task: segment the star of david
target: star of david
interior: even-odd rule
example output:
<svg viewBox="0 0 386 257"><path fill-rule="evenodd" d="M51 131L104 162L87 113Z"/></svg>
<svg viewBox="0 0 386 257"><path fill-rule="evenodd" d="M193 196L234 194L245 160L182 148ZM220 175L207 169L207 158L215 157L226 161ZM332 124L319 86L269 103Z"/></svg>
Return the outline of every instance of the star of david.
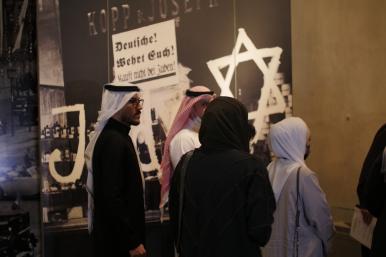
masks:
<svg viewBox="0 0 386 257"><path fill-rule="evenodd" d="M256 135L252 141L252 143L256 143L259 138L260 131L264 122L264 117L270 114L282 112L285 110L285 101L278 87L274 80L274 77L278 70L280 63L280 57L283 50L279 47L257 49L242 27L238 31L238 36L233 50L231 54L217 59L208 61L207 64L209 69L221 90L221 95L224 96L234 97L234 96L230 89L230 85L235 72L235 69L239 63L252 60L261 71L263 73L264 81L261 91L261 96L258 100L258 109L248 113L248 119L254 119L254 125L256 129ZM277 103L274 105L269 105L268 102L270 97L276 98ZM229 65L229 67L225 76L222 75L221 70ZM271 58L267 65L263 58ZM243 44L246 50L241 52Z"/></svg>

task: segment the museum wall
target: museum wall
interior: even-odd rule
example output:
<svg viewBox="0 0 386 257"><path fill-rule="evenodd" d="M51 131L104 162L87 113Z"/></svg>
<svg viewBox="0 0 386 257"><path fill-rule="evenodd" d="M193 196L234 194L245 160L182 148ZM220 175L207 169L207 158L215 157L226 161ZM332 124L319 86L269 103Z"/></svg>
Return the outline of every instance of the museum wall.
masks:
<svg viewBox="0 0 386 257"><path fill-rule="evenodd" d="M365 1L359 0L323 0L317 1L295 0L291 2L293 86L294 96L293 101L294 115L303 117L308 124L312 132L312 153L309 160L309 165L318 173L321 185L325 191L329 202L332 207L335 221L350 221L353 207L357 202L356 187L360 172L362 163L377 130L386 120L386 91L385 80L386 60L385 56L386 46L385 16L386 2L374 0Z"/></svg>

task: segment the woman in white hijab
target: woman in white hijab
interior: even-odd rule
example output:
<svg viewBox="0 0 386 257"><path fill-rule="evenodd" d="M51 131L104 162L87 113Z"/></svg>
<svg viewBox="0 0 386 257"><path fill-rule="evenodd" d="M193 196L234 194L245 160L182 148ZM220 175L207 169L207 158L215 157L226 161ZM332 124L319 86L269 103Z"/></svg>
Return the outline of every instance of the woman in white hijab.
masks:
<svg viewBox="0 0 386 257"><path fill-rule="evenodd" d="M334 232L333 222L328 204L324 193L320 187L315 173L308 168L304 161L309 152L310 134L308 127L302 119L295 117L291 117L283 120L273 125L270 130L269 139L270 146L275 158L268 166L269 176L275 197L277 207L274 217L274 223L272 227L272 234L270 240L263 250L263 257L327 257L328 243Z"/></svg>

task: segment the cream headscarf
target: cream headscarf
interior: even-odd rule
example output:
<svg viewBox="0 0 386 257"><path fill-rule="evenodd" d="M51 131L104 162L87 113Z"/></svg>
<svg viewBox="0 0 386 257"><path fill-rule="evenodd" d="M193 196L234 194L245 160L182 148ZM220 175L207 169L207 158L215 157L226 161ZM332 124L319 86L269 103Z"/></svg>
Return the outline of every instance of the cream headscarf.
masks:
<svg viewBox="0 0 386 257"><path fill-rule="evenodd" d="M306 151L307 135L309 130L303 119L296 117L292 117L283 120L273 125L270 130L268 138L270 145L270 147L276 158L276 159L269 164L267 168L269 173L269 178L271 182L276 201L277 203L284 185L291 173L295 171L300 167L306 167L304 156Z"/></svg>
<svg viewBox="0 0 386 257"><path fill-rule="evenodd" d="M94 148L96 143L99 136L106 124L109 119L116 113L123 108L132 97L140 91L138 87L132 84L106 84L104 88L102 96L102 100L101 109L99 113L95 128L90 137L90 141L86 148L85 153L85 158L88 171L87 182L86 188L88 193L88 229L91 234L91 230L92 232L94 206L93 189L93 172L92 161Z"/></svg>

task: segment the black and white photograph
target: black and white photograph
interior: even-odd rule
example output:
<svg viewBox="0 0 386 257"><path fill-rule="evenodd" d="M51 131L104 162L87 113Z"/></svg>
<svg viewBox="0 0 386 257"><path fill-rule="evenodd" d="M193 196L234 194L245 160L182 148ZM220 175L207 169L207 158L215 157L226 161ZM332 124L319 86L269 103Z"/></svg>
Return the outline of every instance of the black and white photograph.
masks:
<svg viewBox="0 0 386 257"><path fill-rule="evenodd" d="M250 144L250 152L264 157L266 162L270 162L270 154L266 142L266 138L270 125L292 114L291 42L289 2L212 0L204 1L77 1L73 0L65 1L42 0L38 2L39 54L39 81L40 107L40 139L41 181L43 233L46 242L45 251L51 257L55 248L65 249L62 254L75 254L67 247L66 238L76 237L79 244L87 245L87 196L86 187L87 173L82 156L96 122L102 95L103 85L111 82L134 83L141 88L141 96L144 100L140 125L132 129L130 134L136 149L145 183L145 215L148 226L150 245L163 248L156 242L163 232L162 222L168 222L168 210L160 207L162 172L160 167L165 140L186 90L194 86L202 85L214 91L216 95L236 97L248 107L250 124L255 127L256 133ZM151 256L162 256L160 249L149 249Z"/></svg>

